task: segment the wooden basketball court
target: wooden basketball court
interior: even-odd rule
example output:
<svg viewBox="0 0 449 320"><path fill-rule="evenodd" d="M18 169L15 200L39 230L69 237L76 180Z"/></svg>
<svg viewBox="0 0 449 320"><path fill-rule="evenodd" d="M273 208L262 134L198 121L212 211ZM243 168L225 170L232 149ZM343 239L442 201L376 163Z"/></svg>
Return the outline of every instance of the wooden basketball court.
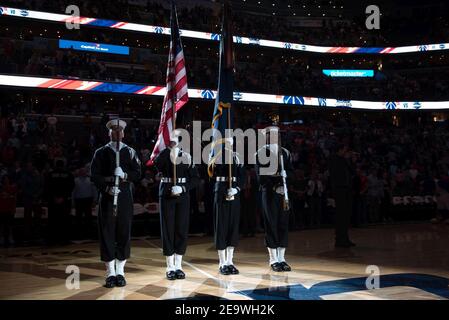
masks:
<svg viewBox="0 0 449 320"><path fill-rule="evenodd" d="M449 299L449 225L405 224L399 225L375 226L351 231L353 240L358 246L350 249L334 249L333 244L333 231L329 229L290 232L290 245L285 256L294 270L289 273L273 273L268 265L268 256L261 233L254 238L242 238L235 254L235 263L242 273L234 276L223 276L218 273L217 256L210 237L190 237L184 268L187 278L183 280L169 281L165 279L165 259L162 255L158 239L134 239L132 245L132 256L125 271L128 284L125 288L104 289L104 265L99 261L98 244L94 242L47 248L41 247L0 249L0 299L31 299L104 300L127 299L133 300L174 299L224 299L241 300L278 299L307 300L324 299L328 300L351 299ZM80 288L69 290L66 286L66 268L72 264L80 269ZM379 289L367 289L367 266L376 266L380 269Z"/></svg>

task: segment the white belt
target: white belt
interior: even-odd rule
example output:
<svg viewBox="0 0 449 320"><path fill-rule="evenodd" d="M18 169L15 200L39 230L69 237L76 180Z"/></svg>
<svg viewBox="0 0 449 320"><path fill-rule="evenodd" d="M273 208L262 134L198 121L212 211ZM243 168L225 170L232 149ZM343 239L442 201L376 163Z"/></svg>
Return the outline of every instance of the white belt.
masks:
<svg viewBox="0 0 449 320"><path fill-rule="evenodd" d="M216 177L216 181L219 182L224 182L229 181L229 177ZM236 177L232 177L232 182L236 182L237 181Z"/></svg>
<svg viewBox="0 0 449 320"><path fill-rule="evenodd" d="M163 177L162 179L161 177L161 182L164 183L172 183L173 181L173 179L171 178L167 178ZM186 178L178 178L177 181L177 183L186 183Z"/></svg>

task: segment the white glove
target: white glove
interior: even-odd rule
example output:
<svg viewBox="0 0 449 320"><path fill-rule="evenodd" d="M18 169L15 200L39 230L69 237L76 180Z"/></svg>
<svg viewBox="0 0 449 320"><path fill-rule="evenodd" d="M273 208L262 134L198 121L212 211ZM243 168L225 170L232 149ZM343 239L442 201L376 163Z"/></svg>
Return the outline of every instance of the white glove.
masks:
<svg viewBox="0 0 449 320"><path fill-rule="evenodd" d="M175 162L178 157L180 152L180 148L178 147L173 147L170 152L170 158L173 164L174 162L175 164Z"/></svg>
<svg viewBox="0 0 449 320"><path fill-rule="evenodd" d="M117 187L113 186L115 187L110 187L108 191L108 192L111 196L115 196L119 194L121 192L119 188L120 187Z"/></svg>
<svg viewBox="0 0 449 320"><path fill-rule="evenodd" d="M283 170L280 172L280 176L284 178L287 178L287 174L285 170Z"/></svg>
<svg viewBox="0 0 449 320"><path fill-rule="evenodd" d="M173 154L176 156L178 156L180 152L180 148L178 147L174 147L172 150Z"/></svg>
<svg viewBox="0 0 449 320"><path fill-rule="evenodd" d="M281 194L279 195L284 195L284 187L282 186L280 186L275 189L276 193Z"/></svg>
<svg viewBox="0 0 449 320"><path fill-rule="evenodd" d="M181 186L173 186L171 190L173 195L179 195L183 193L183 190Z"/></svg>
<svg viewBox="0 0 449 320"><path fill-rule="evenodd" d="M125 174L122 169L121 167L117 167L114 172L114 176L117 176L121 178L122 179L124 179L125 175Z"/></svg>
<svg viewBox="0 0 449 320"><path fill-rule="evenodd" d="M234 142L233 138L226 138L225 140L227 145L232 146L233 146Z"/></svg>
<svg viewBox="0 0 449 320"><path fill-rule="evenodd" d="M230 198L238 194L238 190L235 188L231 188L227 190L227 197Z"/></svg>

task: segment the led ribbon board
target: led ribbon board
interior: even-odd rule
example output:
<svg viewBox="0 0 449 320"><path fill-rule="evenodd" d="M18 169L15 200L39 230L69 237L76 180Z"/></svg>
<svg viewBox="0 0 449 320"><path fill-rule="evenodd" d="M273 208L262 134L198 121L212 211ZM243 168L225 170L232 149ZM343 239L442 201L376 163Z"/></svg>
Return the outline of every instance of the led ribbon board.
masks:
<svg viewBox="0 0 449 320"><path fill-rule="evenodd" d="M82 51L96 52L103 53L118 54L125 55L129 55L129 47L125 46L110 45L106 44L96 43L84 42L67 40L59 39L59 48L66 49L70 49Z"/></svg>
<svg viewBox="0 0 449 320"><path fill-rule="evenodd" d="M234 42L240 44L252 45L264 47L276 48L318 53L347 54L359 53L364 54L393 54L419 52L442 50L449 50L449 43L434 44L394 47L327 47L276 41L253 38L234 36ZM0 7L0 14L6 16L11 16L30 19L36 19L55 22L67 23L99 27L111 28L149 33L170 35L170 28L109 20L83 17L77 17L69 15L60 14L5 7ZM219 41L221 36L219 34L185 30L179 30L182 37Z"/></svg>
<svg viewBox="0 0 449 320"><path fill-rule="evenodd" d="M343 100L315 97L290 96L250 93L240 92L234 92L234 101L239 102L247 102L265 104L279 104L295 106L299 107L304 106L312 106L322 108L330 108L334 107L345 108L373 110L393 110L397 109L410 110L434 110L449 109L449 101L427 102L416 101L408 102L385 102L350 100ZM116 93L136 95L150 95L163 97L166 91L166 87L136 84L116 83L66 79L58 79L35 77L0 75L0 86L25 87L42 89L71 90L89 92ZM213 100L216 98L216 91L205 89L189 89L188 93L190 98L198 99Z"/></svg>
<svg viewBox="0 0 449 320"><path fill-rule="evenodd" d="M368 77L374 77L374 70L339 70L329 69L326 69L322 70L323 74L330 77L339 77L343 78L348 77L363 77L361 78Z"/></svg>

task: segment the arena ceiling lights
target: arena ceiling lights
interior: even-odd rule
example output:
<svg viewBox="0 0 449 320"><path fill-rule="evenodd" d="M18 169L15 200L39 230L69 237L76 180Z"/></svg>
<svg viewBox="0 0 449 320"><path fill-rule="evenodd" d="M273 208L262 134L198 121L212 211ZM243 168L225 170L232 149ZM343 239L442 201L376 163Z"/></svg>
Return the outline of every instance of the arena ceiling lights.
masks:
<svg viewBox="0 0 449 320"><path fill-rule="evenodd" d="M234 42L240 44L300 51L319 53L346 54L352 54L356 53L363 54L394 54L420 52L443 50L449 50L449 43L416 45L412 46L392 47L330 47L309 45L259 39L253 38L234 36ZM170 28L123 22L101 19L82 17L74 17L70 15L60 14L5 7L0 7L0 14L6 16L12 16L21 18L34 19L56 22L67 23L78 23L82 25L110 28L158 34L170 35ZM216 41L220 41L220 35L218 34L186 30L179 30L182 37Z"/></svg>
<svg viewBox="0 0 449 320"><path fill-rule="evenodd" d="M234 101L239 102L246 102L264 104L277 104L295 106L299 107L304 106L311 106L321 108L331 108L333 107L340 108L374 110L434 110L449 109L449 101L427 102L416 101L408 102L383 102L352 100L343 100L315 97L289 96L262 94L239 92L234 92ZM23 87L40 89L69 90L98 93L108 93L138 95L164 96L166 91L166 87L123 83L90 81L69 79L59 79L4 75L0 75L0 86ZM189 97L194 99L215 100L217 91L205 89L188 89Z"/></svg>

